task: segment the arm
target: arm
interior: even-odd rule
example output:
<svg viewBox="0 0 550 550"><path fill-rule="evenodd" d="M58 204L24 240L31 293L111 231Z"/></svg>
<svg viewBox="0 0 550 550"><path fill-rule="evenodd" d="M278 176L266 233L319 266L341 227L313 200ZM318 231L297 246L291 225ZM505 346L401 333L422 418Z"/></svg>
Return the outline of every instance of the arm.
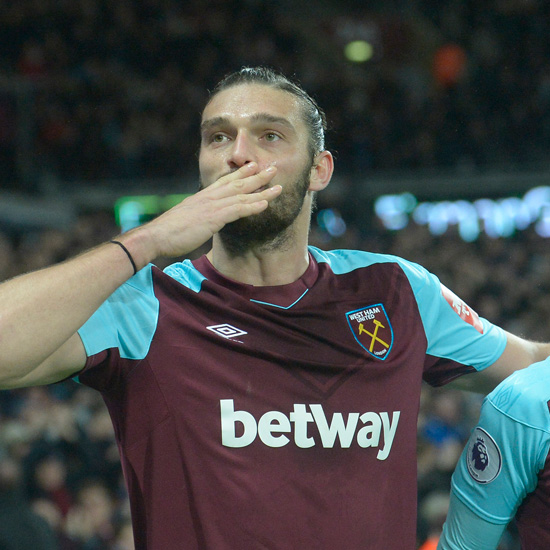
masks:
<svg viewBox="0 0 550 550"><path fill-rule="evenodd" d="M535 343L511 334L483 319L448 288L441 284L439 279L416 264L401 260L401 264L408 278L415 295L428 340L427 355L450 359L460 364L473 366L477 372L455 378L451 385L458 388L487 394L504 379L514 372L550 356L550 343ZM425 371L425 380L434 385L441 385L441 375Z"/></svg>
<svg viewBox="0 0 550 550"><path fill-rule="evenodd" d="M514 372L524 368L533 363L541 361L550 356L550 344L532 342L506 332L507 341L504 351L497 361L487 368L477 373L463 376L449 384L460 389L484 393L488 393L494 389L497 385Z"/></svg>
<svg viewBox="0 0 550 550"><path fill-rule="evenodd" d="M495 550L503 533L506 528L506 524L496 524L485 520L476 514L469 508L451 491L450 506L446 521L443 527L443 531L436 550Z"/></svg>
<svg viewBox="0 0 550 550"><path fill-rule="evenodd" d="M515 516L522 503L534 502L539 499L526 500L527 496L535 492L539 482L539 474L546 464L550 443L548 433L548 402L550 395L550 360L546 360L515 373L502 383L484 400L478 425L473 430L454 471L452 479L452 496L447 520L441 540L441 549L495 549L504 528ZM519 530L530 530L534 524L526 525L520 521L518 525Z"/></svg>
<svg viewBox="0 0 550 550"><path fill-rule="evenodd" d="M84 348L76 332L111 293L133 275L133 268L124 251L118 245L106 243L66 262L15 278L0 285L0 388L9 388L55 382L73 374L84 366L85 358ZM118 239L130 251L138 269L160 256L173 257L183 255L199 247L226 224L239 218L261 212L281 191L281 186L276 186L253 193L269 183L275 172L258 171L256 163L250 163L183 201L148 224L122 235Z"/></svg>

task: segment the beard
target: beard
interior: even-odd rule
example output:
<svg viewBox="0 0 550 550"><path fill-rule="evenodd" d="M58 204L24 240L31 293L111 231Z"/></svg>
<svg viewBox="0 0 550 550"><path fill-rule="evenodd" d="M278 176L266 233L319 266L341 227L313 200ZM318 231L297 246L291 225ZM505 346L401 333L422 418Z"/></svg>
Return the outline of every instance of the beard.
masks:
<svg viewBox="0 0 550 550"><path fill-rule="evenodd" d="M303 208L310 182L310 175L313 162L308 162L305 168L293 184L285 186L282 193L268 205L267 209L259 213L236 220L225 225L219 232L220 239L228 253L233 256L240 256L253 249L265 251L279 249L283 247L290 239L292 235L291 227Z"/></svg>

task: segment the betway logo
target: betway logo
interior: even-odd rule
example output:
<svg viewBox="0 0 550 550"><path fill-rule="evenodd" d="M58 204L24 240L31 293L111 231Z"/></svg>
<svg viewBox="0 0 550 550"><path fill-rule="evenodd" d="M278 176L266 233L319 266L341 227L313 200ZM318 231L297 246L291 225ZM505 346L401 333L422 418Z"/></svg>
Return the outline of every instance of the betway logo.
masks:
<svg viewBox="0 0 550 550"><path fill-rule="evenodd" d="M268 411L257 420L251 413L243 410L235 410L233 399L220 400L222 444L227 447L238 448L247 446L253 443L257 437L268 447L283 447L291 442L291 438L283 434L293 434L293 439L296 446L300 448L314 447L319 443L325 448L333 448L337 440L342 448L349 448L354 440L361 448L378 447L377 460L384 460L389 456L399 421L400 411L393 411L391 420L388 412L366 412L362 414L355 412L348 413L346 421L342 413L334 413L329 422L321 404L294 404L293 410L288 416L281 411ZM319 435L317 440L307 432L311 423L315 423ZM239 435L237 435L237 425L240 425Z"/></svg>

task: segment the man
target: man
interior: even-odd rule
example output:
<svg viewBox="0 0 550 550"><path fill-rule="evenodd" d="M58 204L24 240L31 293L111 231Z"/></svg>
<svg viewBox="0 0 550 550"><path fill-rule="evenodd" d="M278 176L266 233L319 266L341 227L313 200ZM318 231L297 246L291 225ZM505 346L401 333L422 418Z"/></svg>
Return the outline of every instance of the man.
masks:
<svg viewBox="0 0 550 550"><path fill-rule="evenodd" d="M494 385L512 372L550 354L550 346L523 341L480 318L427 271L400 258L355 251L324 252L307 245L313 195L327 187L333 173L333 157L324 147L324 115L314 101L297 85L265 68L246 68L225 78L214 90L202 114L199 162L202 190L154 220L68 262L11 281L0 287L0 382L5 388L51 383L70 376L102 392L113 421L130 498L137 549L376 548L414 548L416 521L416 427L422 378L435 385L481 370L470 386ZM212 248L202 259L174 264L163 272L148 264L156 257L186 255L212 237Z"/></svg>
<svg viewBox="0 0 550 550"><path fill-rule="evenodd" d="M485 398L479 422L472 433L453 476L450 508L438 547L442 550L483 550L496 549L508 523L515 518L523 550L547 550L550 546L550 367L550 358L514 373Z"/></svg>

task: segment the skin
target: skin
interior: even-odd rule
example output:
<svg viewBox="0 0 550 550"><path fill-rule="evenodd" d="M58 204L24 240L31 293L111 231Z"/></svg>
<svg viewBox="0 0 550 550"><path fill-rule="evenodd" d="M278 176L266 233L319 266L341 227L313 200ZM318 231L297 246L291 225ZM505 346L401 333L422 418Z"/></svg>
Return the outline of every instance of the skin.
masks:
<svg viewBox="0 0 550 550"><path fill-rule="evenodd" d="M303 120L300 102L292 94L257 84L242 84L220 92L212 98L203 113L199 165L203 189L149 223L117 237L130 251L139 269L159 257L181 257L213 238L208 258L217 270L226 276L251 285L283 285L297 280L308 267L307 245L313 193L323 190L329 184L333 170L333 157L328 151L319 152L312 159L308 151L308 130ZM85 365L86 355L77 331L109 295L134 274L125 252L118 246L106 243L63 263L0 284L0 389L52 383L76 373ZM460 386L485 392L514 371L550 355L550 345L530 342L509 334L506 350L494 365L474 377L460 377ZM222 229L227 225L231 234L231 223L251 217L240 230L244 236L259 229L267 219L283 228L275 236L265 230L262 238L243 238L239 247L231 246Z"/></svg>
<svg viewBox="0 0 550 550"><path fill-rule="evenodd" d="M117 237L131 253L139 269L160 256L174 257L188 254L212 238L212 249L207 257L222 274L250 284L269 285L290 283L300 277L308 266L307 241L312 192L321 190L329 183L333 168L332 155L327 151L320 152L312 163L308 188L302 207L286 230L284 251L268 242L256 243L237 256L227 252L218 234L225 225L248 216L260 215L284 192L291 195L307 164L307 129L301 118L300 105L291 94L266 87L245 85L232 88L214 97L204 111L203 121L224 119L230 132L221 141L222 145L206 144L203 131L199 163L203 189L147 224ZM71 260L34 273L27 274L0 285L0 299L3 305L0 314L0 387L9 388L52 383L78 372L85 365L86 355L81 340L76 332L109 295L132 275L132 268L121 248L107 243ZM257 120L266 114L278 123L272 128L265 126L262 135Z"/></svg>
<svg viewBox="0 0 550 550"><path fill-rule="evenodd" d="M225 244L223 231L215 234L208 258L219 271L235 279L254 285L275 285L293 282L302 275L308 265L307 242L311 212L312 192L321 190L328 185L333 169L332 155L325 150L311 160L308 153L308 134L299 101L291 94L260 85L239 85L224 91L215 96L203 112L199 165L202 185L206 188L225 174L251 163L257 164L259 170L275 170L272 183L282 185L281 195L271 202L266 212L239 220L251 234L259 224L259 219L269 216L280 220L290 211L287 227L273 238L251 243L236 253ZM305 177L305 196L297 188Z"/></svg>

